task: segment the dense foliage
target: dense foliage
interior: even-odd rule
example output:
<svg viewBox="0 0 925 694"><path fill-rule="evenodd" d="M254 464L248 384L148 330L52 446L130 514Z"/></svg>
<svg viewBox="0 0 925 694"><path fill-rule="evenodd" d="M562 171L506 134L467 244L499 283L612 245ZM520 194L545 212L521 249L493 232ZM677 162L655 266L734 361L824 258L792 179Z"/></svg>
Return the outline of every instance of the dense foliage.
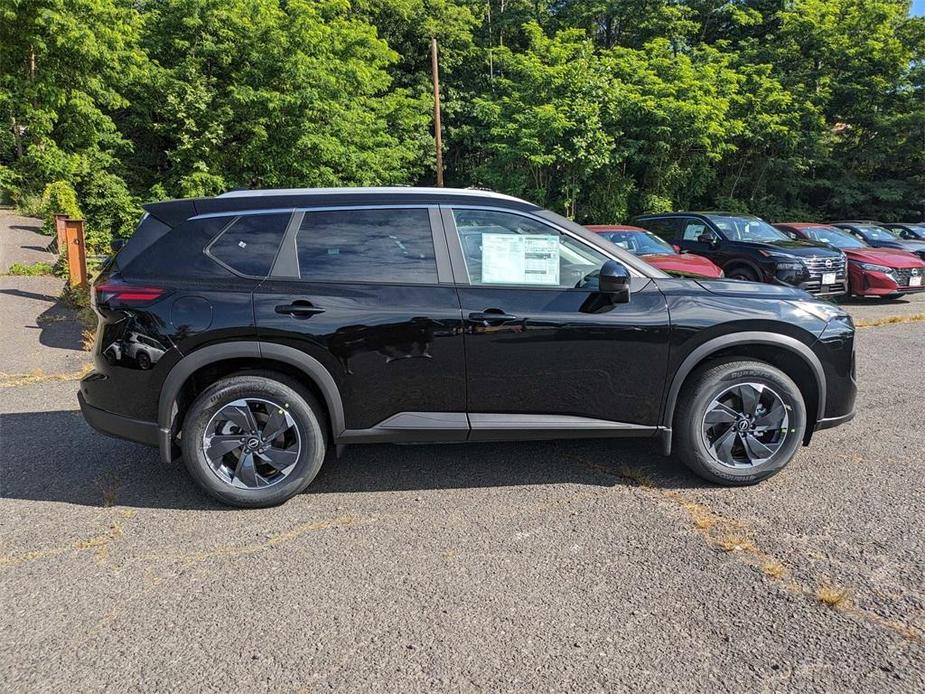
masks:
<svg viewBox="0 0 925 694"><path fill-rule="evenodd" d="M62 205L86 215L94 244L103 247L111 234L130 234L141 201L165 197L207 195L238 187L416 184L433 182L429 39L440 40L448 185L488 187L531 199L585 222L615 222L641 211L702 207L748 210L774 218L876 217L889 219L918 217L925 202L925 19L910 18L907 0L297 0L0 0L0 189L21 206L47 213Z"/></svg>

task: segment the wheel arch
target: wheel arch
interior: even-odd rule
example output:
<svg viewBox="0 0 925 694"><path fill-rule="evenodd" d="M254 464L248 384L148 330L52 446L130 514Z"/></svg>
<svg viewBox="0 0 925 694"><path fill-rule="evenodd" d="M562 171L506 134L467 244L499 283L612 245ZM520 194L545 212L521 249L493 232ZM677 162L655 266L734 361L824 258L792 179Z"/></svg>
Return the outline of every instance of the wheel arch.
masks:
<svg viewBox="0 0 925 694"><path fill-rule="evenodd" d="M728 275L731 271L737 267L743 267L748 269L753 272L760 282L764 281L765 274L760 266L749 258L742 256L736 256L725 263L722 267L724 274Z"/></svg>
<svg viewBox="0 0 925 694"><path fill-rule="evenodd" d="M725 357L737 357L755 359L766 362L780 369L795 381L803 396L806 404L808 417L812 418L807 427L803 443L808 443L817 422L824 417L826 402L826 378L822 363L810 347L795 338L786 335L756 331L747 331L715 337L690 352L675 372L667 392L661 418L662 443L665 454L670 454L673 420L679 394L688 377L704 363Z"/></svg>
<svg viewBox="0 0 925 694"><path fill-rule="evenodd" d="M233 372L241 369L235 367L273 369L275 363L281 365L280 371L296 376L312 390L325 406L333 435L337 436L346 428L342 398L333 377L320 361L297 349L276 343L257 341L238 341L207 346L194 351L184 357L171 369L161 389L158 402L158 442L162 460L168 462L173 459L174 436L181 395L194 376L211 367Z"/></svg>

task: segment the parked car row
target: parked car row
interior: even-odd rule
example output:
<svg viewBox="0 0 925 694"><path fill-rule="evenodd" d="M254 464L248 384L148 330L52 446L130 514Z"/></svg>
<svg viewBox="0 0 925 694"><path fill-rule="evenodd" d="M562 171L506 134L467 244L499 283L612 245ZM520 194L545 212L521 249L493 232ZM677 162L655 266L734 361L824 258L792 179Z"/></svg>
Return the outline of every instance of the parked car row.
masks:
<svg viewBox="0 0 925 694"><path fill-rule="evenodd" d="M796 287L819 296L900 297L907 293L925 290L925 223L890 223L850 220L825 224L788 222L773 225L755 216L721 212L675 212L639 216L633 220L635 225L592 225L588 228L666 272L679 276L714 278L718 277Z"/></svg>

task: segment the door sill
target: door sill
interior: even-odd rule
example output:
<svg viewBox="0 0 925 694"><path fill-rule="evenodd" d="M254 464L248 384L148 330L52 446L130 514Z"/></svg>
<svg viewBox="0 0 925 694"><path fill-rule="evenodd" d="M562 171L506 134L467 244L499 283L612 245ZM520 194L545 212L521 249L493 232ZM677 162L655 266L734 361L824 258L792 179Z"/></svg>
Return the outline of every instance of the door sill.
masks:
<svg viewBox="0 0 925 694"><path fill-rule="evenodd" d="M368 429L347 429L335 438L338 445L353 443L386 443L407 442L423 443L457 441L544 440L578 438L644 437L657 435L661 427L566 415L541 415L506 413L418 412L401 412Z"/></svg>

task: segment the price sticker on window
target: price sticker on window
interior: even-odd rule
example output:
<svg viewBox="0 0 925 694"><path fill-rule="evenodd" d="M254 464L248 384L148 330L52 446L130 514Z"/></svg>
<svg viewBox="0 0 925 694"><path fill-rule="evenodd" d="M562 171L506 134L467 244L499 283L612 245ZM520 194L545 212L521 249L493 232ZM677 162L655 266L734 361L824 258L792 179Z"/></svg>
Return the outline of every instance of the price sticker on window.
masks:
<svg viewBox="0 0 925 694"><path fill-rule="evenodd" d="M557 286L560 282L560 238L558 234L545 235L507 234L485 233L482 237L482 284L523 284Z"/></svg>

